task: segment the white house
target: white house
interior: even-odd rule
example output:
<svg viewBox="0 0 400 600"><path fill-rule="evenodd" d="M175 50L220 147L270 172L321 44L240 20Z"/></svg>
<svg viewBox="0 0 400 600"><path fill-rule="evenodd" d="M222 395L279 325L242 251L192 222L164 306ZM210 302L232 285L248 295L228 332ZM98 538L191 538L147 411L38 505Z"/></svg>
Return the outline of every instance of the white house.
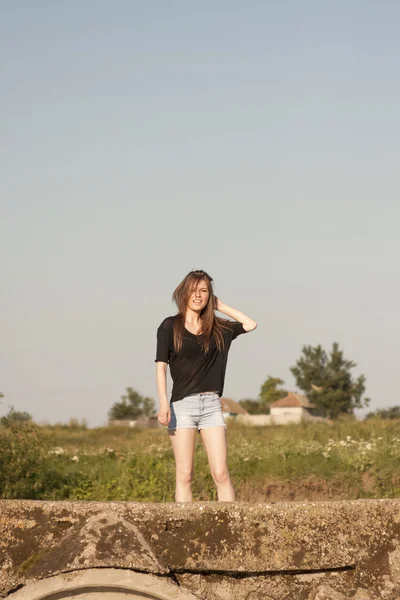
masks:
<svg viewBox="0 0 400 600"><path fill-rule="evenodd" d="M317 421L324 420L317 416L317 407L309 402L307 396L294 393L289 393L287 396L271 404L270 409L271 421L276 424L299 423L303 421Z"/></svg>
<svg viewBox="0 0 400 600"><path fill-rule="evenodd" d="M223 414L225 418L228 417L232 417L236 418L239 415L248 415L248 412L237 402L233 400L228 398L222 397L220 400Z"/></svg>
<svg viewBox="0 0 400 600"><path fill-rule="evenodd" d="M273 424L271 417L271 415L267 414L255 414L257 415L249 414L242 415L237 415L237 422L245 425L264 426L268 426Z"/></svg>

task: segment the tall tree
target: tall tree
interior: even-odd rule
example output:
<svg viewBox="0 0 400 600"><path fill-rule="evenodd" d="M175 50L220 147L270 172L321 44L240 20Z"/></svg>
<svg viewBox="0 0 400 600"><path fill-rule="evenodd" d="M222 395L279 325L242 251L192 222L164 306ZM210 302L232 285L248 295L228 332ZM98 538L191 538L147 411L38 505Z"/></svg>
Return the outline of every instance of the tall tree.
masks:
<svg viewBox="0 0 400 600"><path fill-rule="evenodd" d="M270 405L277 400L281 399L287 395L287 391L279 388L285 382L279 378L275 378L269 375L263 384L262 383L258 399L248 399L240 400L239 404L248 411L249 414L269 414L270 410Z"/></svg>
<svg viewBox="0 0 400 600"><path fill-rule="evenodd" d="M369 405L369 398L362 398L365 391L365 375L360 375L356 380L352 376L351 370L357 366L355 362L345 359L337 343L333 343L332 348L329 354L319 345L315 347L305 345L302 349L302 355L290 369L296 380L297 385L308 397L311 402L320 408L323 415L332 418L337 418L341 413L354 414L354 409Z"/></svg>
<svg viewBox="0 0 400 600"><path fill-rule="evenodd" d="M153 398L143 396L131 387L127 387L125 395L121 396L121 401L114 403L109 412L109 418L114 420L127 419L135 420L141 417L144 418L150 418L155 416L155 403Z"/></svg>
<svg viewBox="0 0 400 600"><path fill-rule="evenodd" d="M288 392L283 389L278 388L283 385L284 381L279 378L275 378L269 375L261 387L259 396L259 400L262 405L269 410L270 405L274 402L286 396Z"/></svg>
<svg viewBox="0 0 400 600"><path fill-rule="evenodd" d="M243 399L239 401L239 405L243 407L248 413L253 415L258 414L265 414L269 412L269 410L266 405L262 403L258 400L252 399Z"/></svg>

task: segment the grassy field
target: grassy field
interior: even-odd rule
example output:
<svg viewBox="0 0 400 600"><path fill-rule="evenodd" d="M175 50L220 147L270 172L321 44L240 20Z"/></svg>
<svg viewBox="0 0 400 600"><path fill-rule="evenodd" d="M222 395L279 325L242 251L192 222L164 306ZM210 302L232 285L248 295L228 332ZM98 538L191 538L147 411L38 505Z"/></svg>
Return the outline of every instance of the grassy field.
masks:
<svg viewBox="0 0 400 600"><path fill-rule="evenodd" d="M297 500L314 500L400 497L400 421L371 420L363 422L348 420L332 424L292 425L272 427L248 427L231 424L228 428L228 463L238 500L263 502ZM90 429L65 427L40 427L29 425L0 429L0 498L67 499L73 500L174 501L174 461L167 433L164 429L144 430L117 428ZM195 454L194 499L203 501L216 499L215 487L210 476L206 455L199 436Z"/></svg>

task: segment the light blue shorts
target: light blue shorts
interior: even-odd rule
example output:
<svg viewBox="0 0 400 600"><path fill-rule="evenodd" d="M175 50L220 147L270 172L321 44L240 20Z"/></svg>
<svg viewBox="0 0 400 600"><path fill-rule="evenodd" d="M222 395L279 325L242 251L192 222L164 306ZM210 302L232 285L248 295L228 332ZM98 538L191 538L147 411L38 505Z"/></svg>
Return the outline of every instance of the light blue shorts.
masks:
<svg viewBox="0 0 400 600"><path fill-rule="evenodd" d="M213 392L207 392L188 396L180 400L172 402L170 406L171 414L171 419L168 427L168 431L183 428L193 428L199 430L205 428L222 426L226 428L219 395Z"/></svg>

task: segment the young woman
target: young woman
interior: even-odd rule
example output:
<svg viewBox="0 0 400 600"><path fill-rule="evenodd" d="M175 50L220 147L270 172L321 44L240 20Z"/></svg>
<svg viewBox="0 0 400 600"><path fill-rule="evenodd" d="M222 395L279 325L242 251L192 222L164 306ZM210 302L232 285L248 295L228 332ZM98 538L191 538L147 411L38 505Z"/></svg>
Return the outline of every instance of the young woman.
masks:
<svg viewBox="0 0 400 600"><path fill-rule="evenodd" d="M179 502L192 501L191 485L193 470L196 430L199 430L205 447L212 475L217 488L218 501L233 501L235 496L227 467L226 427L220 401L223 390L228 353L232 341L239 335L254 330L257 326L256 322L242 313L224 304L213 293L212 278L203 270L193 270L186 276L172 295L179 311L175 316L166 318L159 327L157 333L156 376L160 407L158 415L159 422L168 427L176 464L176 483L175 500ZM168 403L166 377L168 363L173 383L171 403ZM220 319L215 314L215 309L235 320Z"/></svg>

